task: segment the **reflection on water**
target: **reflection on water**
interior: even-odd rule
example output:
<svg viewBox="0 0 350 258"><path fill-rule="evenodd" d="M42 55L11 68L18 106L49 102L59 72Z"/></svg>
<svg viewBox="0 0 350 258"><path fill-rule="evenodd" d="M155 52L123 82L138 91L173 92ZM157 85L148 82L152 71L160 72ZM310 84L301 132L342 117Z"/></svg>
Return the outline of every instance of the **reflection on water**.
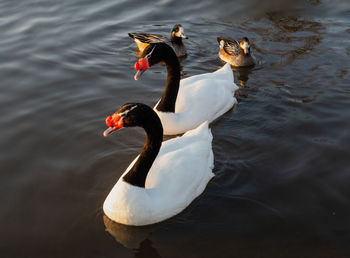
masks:
<svg viewBox="0 0 350 258"><path fill-rule="evenodd" d="M282 59L278 65L285 65L289 64L293 62L297 59L303 59L303 56L311 53L322 40L322 33L324 33L324 29L321 23L307 20L302 18L294 17L283 17L278 13L268 13L267 17L272 23L276 31L271 35L271 39L276 42L282 42L289 45L293 47L289 50L284 49L281 55ZM300 34L297 32L301 32Z"/></svg>
<svg viewBox="0 0 350 258"><path fill-rule="evenodd" d="M137 250L135 254L135 258L148 257L160 258L161 257L158 253L156 249L152 247L152 243L149 239L145 239L142 243L141 241L140 247Z"/></svg>
<svg viewBox="0 0 350 258"><path fill-rule="evenodd" d="M277 58L276 62L270 63L269 69L275 69L279 67L292 64L296 60L302 60L308 58L305 55L311 54L322 41L322 34L325 33L325 29L323 25L316 21L311 21L304 18L289 16L281 16L281 14L277 12L268 12L266 16L268 23L253 24L253 25L249 30L259 35L259 38L269 42L268 49L264 43L259 44L255 42L253 46L261 56L269 56L269 60Z"/></svg>
<svg viewBox="0 0 350 258"><path fill-rule="evenodd" d="M140 257L155 257L153 258L161 257L157 251L152 245L152 241L148 238L156 229L158 225L144 226L140 227L123 225L112 221L107 216L103 216L104 224L108 233L112 235L117 242L121 244L127 248L135 250L135 258Z"/></svg>
<svg viewBox="0 0 350 258"><path fill-rule="evenodd" d="M104 224L107 232L112 235L117 242L128 248L133 249L141 248L141 244L145 242L151 233L155 230L155 226L144 226L140 227L134 226L129 226L114 222L104 215L103 218Z"/></svg>
<svg viewBox="0 0 350 258"><path fill-rule="evenodd" d="M249 78L249 75L252 71L253 67L234 67L232 69L234 72L236 79L235 81L238 81L241 88L245 88L247 82ZM256 68L258 67L254 67L254 69L258 69Z"/></svg>

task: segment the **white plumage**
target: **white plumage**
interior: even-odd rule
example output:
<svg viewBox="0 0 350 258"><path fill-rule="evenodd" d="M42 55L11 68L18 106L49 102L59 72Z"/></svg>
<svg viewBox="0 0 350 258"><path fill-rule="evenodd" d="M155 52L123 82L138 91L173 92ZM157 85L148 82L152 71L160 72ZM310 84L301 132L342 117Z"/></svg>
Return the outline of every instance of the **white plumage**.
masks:
<svg viewBox="0 0 350 258"><path fill-rule="evenodd" d="M155 107L154 109L160 118L163 126L164 134L167 135L181 134L198 126L205 121L211 122L229 110L237 101L233 94L238 88L234 82L233 75L230 64L225 64L222 68L212 73L208 73L192 76L181 80L175 106L175 113L158 111Z"/></svg>
<svg viewBox="0 0 350 258"><path fill-rule="evenodd" d="M187 207L193 200L203 192L208 182L213 176L212 170L213 166L213 154L211 145L212 139L212 135L208 126L208 122L204 122L197 128L189 131L182 136L163 142L157 157L147 175L145 184L145 188L134 186L124 181L122 178L130 169L136 161L138 157L132 162L128 168L120 178L107 197L104 203L103 209L106 215L111 219L119 223L138 226L156 223L171 217L177 214Z"/></svg>

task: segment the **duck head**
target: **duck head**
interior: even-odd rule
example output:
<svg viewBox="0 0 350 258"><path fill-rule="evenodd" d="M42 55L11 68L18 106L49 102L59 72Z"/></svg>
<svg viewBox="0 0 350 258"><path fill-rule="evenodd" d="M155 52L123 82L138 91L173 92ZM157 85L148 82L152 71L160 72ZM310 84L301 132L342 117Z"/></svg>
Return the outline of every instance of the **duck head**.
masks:
<svg viewBox="0 0 350 258"><path fill-rule="evenodd" d="M240 48L244 53L246 55L250 54L250 43L248 38L247 37L243 37L240 43Z"/></svg>
<svg viewBox="0 0 350 258"><path fill-rule="evenodd" d="M174 25L174 26L171 31L171 37L174 38L183 38L188 39L188 37L184 34L184 30L182 26L180 25L182 24L178 24Z"/></svg>

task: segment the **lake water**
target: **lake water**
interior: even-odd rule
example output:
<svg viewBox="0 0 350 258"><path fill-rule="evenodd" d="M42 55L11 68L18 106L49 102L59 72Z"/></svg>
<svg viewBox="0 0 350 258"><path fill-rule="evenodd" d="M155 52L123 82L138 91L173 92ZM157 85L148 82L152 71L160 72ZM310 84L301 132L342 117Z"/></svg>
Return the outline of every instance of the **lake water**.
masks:
<svg viewBox="0 0 350 258"><path fill-rule="evenodd" d="M297 1L217 1L205 0L192 3L183 0L145 1L68 1L36 0L20 1L2 0L0 4L0 152L0 229L0 257L350 257L350 3L346 1L319 0ZM223 65L218 56L217 36L248 37L259 63L254 69L233 71L236 83L241 87L237 96L239 104L212 124L215 175L201 196L179 215L156 225L144 227L129 227L113 223L103 215L102 204L113 185L144 145L144 131L138 128L123 130L111 137L104 138L105 118L126 102L141 102L153 106L160 97L164 89L166 74L164 66L158 65L148 70L137 83L133 78L137 49L126 33L134 31L152 32L167 35L175 23L182 24L189 39L185 41L189 55L182 61L183 77L214 71Z"/></svg>

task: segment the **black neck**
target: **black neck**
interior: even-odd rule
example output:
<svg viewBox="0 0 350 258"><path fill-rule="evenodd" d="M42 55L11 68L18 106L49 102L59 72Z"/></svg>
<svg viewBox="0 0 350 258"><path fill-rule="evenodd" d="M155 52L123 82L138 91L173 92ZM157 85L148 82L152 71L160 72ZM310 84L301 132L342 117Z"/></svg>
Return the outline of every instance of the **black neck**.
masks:
<svg viewBox="0 0 350 258"><path fill-rule="evenodd" d="M174 43L179 44L177 45L182 45L183 44L182 39L181 37L171 36L171 42Z"/></svg>
<svg viewBox="0 0 350 258"><path fill-rule="evenodd" d="M163 137L163 129L159 118L153 111L153 118L147 118L147 124L142 125L146 132L146 141L144 146L137 160L133 166L129 171L122 179L130 184L141 187L145 187L145 183L147 175L153 163L159 152L162 143Z"/></svg>
<svg viewBox="0 0 350 258"><path fill-rule="evenodd" d="M168 76L167 77L167 82L165 90L161 99L156 108L158 111L167 112L175 112L175 105L180 83L180 64L176 55L174 51L170 51L164 55L163 60L165 62Z"/></svg>

